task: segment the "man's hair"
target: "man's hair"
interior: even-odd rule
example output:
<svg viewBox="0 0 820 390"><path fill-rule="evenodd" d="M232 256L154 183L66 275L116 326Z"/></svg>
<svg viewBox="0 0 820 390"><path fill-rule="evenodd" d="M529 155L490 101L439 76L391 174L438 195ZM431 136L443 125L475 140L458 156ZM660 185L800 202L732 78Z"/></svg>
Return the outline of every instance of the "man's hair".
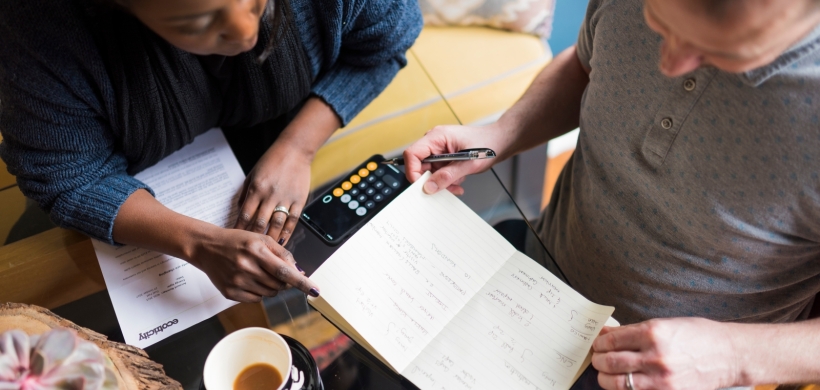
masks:
<svg viewBox="0 0 820 390"><path fill-rule="evenodd" d="M290 0L269 0L263 14L263 18L267 18L271 25L272 34L264 50L257 59L258 63L263 63L276 48L278 44L284 36L288 29L293 28L293 18ZM99 3L119 9L128 12L131 3L139 0L95 0Z"/></svg>
<svg viewBox="0 0 820 390"><path fill-rule="evenodd" d="M749 0L701 0L700 5L706 13L717 20L721 20L725 18L730 10L732 10L731 5L747 3ZM820 7L820 0L804 0L812 7L816 8Z"/></svg>

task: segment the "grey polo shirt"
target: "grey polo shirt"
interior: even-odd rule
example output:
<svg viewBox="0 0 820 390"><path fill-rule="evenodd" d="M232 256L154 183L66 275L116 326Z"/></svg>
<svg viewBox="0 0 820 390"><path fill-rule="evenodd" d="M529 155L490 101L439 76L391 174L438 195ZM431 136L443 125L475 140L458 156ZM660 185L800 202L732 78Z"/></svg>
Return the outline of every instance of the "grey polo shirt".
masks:
<svg viewBox="0 0 820 390"><path fill-rule="evenodd" d="M707 67L678 78L667 78L658 71L660 37L644 24L641 0L592 0L579 36L578 58L591 69L590 80L582 101L580 135L576 151L561 176L539 227L540 233L574 288L595 302L616 306L614 317L626 324L656 317L696 316L728 321L777 322L796 320L820 290L820 82L820 27L769 65L744 74L732 74Z"/></svg>

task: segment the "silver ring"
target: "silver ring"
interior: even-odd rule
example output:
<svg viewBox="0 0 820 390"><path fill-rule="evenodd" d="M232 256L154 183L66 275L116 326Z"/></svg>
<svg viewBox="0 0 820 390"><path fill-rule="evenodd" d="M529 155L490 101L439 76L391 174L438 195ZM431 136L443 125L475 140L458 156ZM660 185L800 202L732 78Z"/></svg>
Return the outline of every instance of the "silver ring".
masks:
<svg viewBox="0 0 820 390"><path fill-rule="evenodd" d="M628 372L625 378L625 385L627 389L628 390L635 390L633 380L633 376L632 372Z"/></svg>
<svg viewBox="0 0 820 390"><path fill-rule="evenodd" d="M286 214L286 216L289 216L289 210L287 207L281 206L276 206L273 213L275 214L277 212L282 212Z"/></svg>

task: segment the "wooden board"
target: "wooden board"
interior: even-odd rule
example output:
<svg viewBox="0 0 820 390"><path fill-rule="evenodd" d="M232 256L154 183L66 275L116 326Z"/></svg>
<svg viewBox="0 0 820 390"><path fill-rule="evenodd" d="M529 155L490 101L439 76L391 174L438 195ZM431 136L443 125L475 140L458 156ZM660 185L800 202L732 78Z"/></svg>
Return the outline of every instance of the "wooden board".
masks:
<svg viewBox="0 0 820 390"><path fill-rule="evenodd" d="M166 376L161 365L150 360L145 352L138 348L124 344L110 341L105 336L66 320L41 307L16 303L0 303L0 333L13 329L19 329L29 334L41 334L53 328L67 328L75 331L81 338L94 343L111 359L115 367L115 372L120 390L171 390L182 389L180 383Z"/></svg>

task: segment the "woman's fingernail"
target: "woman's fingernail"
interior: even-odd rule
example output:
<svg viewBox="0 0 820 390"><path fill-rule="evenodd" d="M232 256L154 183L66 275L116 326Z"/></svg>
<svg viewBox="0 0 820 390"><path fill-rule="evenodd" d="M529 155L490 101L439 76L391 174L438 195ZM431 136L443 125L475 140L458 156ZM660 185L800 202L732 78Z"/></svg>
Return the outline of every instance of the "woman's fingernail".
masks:
<svg viewBox="0 0 820 390"><path fill-rule="evenodd" d="M436 192L438 190L438 186L435 182L431 181L426 182L423 187L424 192L428 194L432 194Z"/></svg>
<svg viewBox="0 0 820 390"><path fill-rule="evenodd" d="M311 288L309 291L309 295L310 295L315 298L315 297L319 297L319 291L315 288Z"/></svg>
<svg viewBox="0 0 820 390"><path fill-rule="evenodd" d="M278 242L279 245L283 245L285 241L285 239L284 238L280 238Z"/></svg>
<svg viewBox="0 0 820 390"><path fill-rule="evenodd" d="M303 272L305 271L296 263L293 265L295 265L298 271Z"/></svg>

